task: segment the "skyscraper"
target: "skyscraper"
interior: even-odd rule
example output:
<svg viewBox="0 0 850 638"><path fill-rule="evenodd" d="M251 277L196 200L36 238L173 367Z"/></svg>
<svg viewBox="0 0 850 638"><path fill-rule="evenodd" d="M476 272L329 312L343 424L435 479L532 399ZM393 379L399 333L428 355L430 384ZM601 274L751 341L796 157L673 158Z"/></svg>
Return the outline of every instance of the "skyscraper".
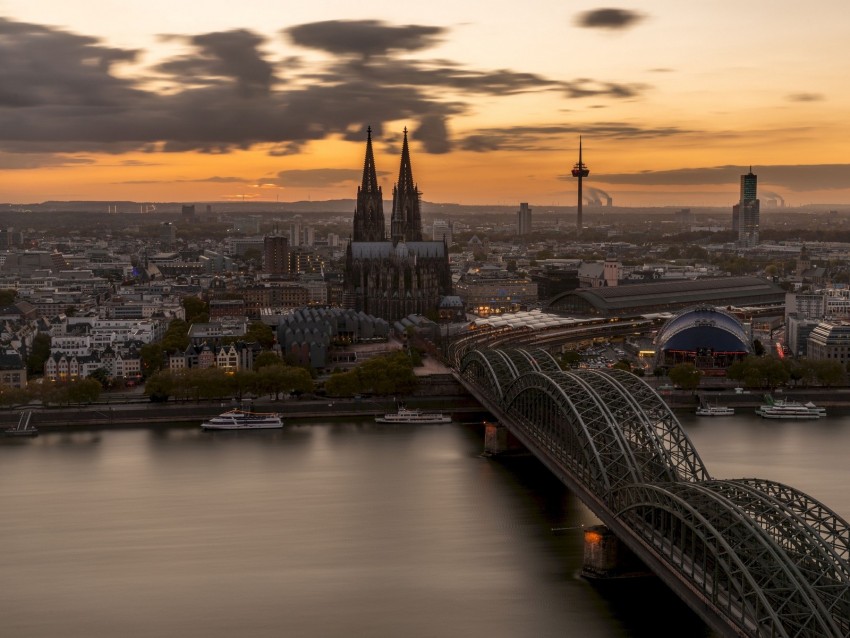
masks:
<svg viewBox="0 0 850 638"><path fill-rule="evenodd" d="M750 166L749 173L740 176L740 192L739 203L733 207L732 216L732 222L733 230L738 230L738 244L745 247L757 246L759 242L759 229L760 203L757 197L757 177Z"/></svg>
<svg viewBox="0 0 850 638"><path fill-rule="evenodd" d="M286 237L278 235L264 236L264 244L263 267L265 272L277 275L289 274L290 270L290 262L288 241Z"/></svg>
<svg viewBox="0 0 850 638"><path fill-rule="evenodd" d="M517 213L517 234L521 236L526 235L531 233L532 225L532 209L530 209L528 203L520 203L520 209Z"/></svg>

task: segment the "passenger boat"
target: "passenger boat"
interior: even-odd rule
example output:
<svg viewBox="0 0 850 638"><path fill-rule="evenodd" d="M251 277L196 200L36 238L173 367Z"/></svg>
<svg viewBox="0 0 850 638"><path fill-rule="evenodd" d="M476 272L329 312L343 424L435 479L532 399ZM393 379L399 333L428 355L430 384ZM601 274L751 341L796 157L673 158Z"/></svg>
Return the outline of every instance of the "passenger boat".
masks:
<svg viewBox="0 0 850 638"><path fill-rule="evenodd" d="M696 411L696 416L731 416L735 414L735 409L727 406L713 405L701 405Z"/></svg>
<svg viewBox="0 0 850 638"><path fill-rule="evenodd" d="M279 429L283 427L283 422L279 414L275 413L260 413L239 409L232 409L208 420L201 424L202 429L207 430L239 430L262 429Z"/></svg>
<svg viewBox="0 0 850 638"><path fill-rule="evenodd" d="M773 399L767 396L768 400L766 404L761 406L755 410L756 414L764 418L777 419L817 419L826 416L826 409L818 407L812 402L802 403L790 400Z"/></svg>
<svg viewBox="0 0 850 638"><path fill-rule="evenodd" d="M451 417L440 413L424 413L418 410L401 407L394 413L388 413L381 417L375 417L375 423L405 424L443 424L451 422Z"/></svg>

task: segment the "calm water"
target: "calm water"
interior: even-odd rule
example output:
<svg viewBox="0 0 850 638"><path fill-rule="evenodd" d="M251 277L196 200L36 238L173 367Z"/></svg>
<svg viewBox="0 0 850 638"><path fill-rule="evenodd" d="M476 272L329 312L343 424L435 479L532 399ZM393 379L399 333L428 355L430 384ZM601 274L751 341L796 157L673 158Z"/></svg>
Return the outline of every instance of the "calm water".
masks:
<svg viewBox="0 0 850 638"><path fill-rule="evenodd" d="M708 636L706 628L663 589L627 586L600 590L580 578L581 525L594 523L593 516L531 459L481 459L481 433L468 426L391 427L361 422L334 423L292 426L281 432L203 433L194 428L45 434L31 441L0 440L0 635L14 637L322 637L343 636L386 637ZM763 476L799 486L849 517L846 453L850 444L850 418L804 423L779 423L738 416L724 419L682 419L714 476ZM555 536L551 528L577 528Z"/></svg>

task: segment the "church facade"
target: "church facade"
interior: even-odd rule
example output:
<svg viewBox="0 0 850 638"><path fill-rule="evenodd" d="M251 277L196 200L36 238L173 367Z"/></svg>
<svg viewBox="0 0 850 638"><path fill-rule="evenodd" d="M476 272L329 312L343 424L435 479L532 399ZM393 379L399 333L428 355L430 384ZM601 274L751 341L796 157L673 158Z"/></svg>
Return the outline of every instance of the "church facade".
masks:
<svg viewBox="0 0 850 638"><path fill-rule="evenodd" d="M422 241L421 194L413 179L407 133L405 128L398 182L394 187L389 239L386 234L381 188L378 184L373 153L370 127L367 132L367 143L362 182L357 191L357 202L354 216L352 240L347 248L344 280L345 306L392 322L411 314L436 315L440 299L446 295L451 295L451 276L448 258L448 248L443 241Z"/></svg>

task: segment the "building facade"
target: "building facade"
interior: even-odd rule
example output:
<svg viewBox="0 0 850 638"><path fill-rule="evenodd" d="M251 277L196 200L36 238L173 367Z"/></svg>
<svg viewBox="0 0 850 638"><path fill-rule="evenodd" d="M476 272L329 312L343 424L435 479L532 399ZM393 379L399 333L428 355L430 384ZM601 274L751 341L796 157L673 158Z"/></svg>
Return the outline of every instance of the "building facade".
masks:
<svg viewBox="0 0 850 638"><path fill-rule="evenodd" d="M395 321L410 314L436 314L441 297L451 293L451 277L447 246L444 241L423 241L422 236L420 201L421 195L413 178L407 133L405 128L398 181L393 190L393 205L391 221L391 240L386 240L380 188L378 184L372 149L371 132L369 128L362 183L358 190L352 239L346 250L344 285L344 303L347 307L391 321Z"/></svg>
<svg viewBox="0 0 850 638"><path fill-rule="evenodd" d="M740 194L739 203L733 207L732 225L734 230L738 233L738 244L745 247L752 247L759 244L759 231L760 203L757 197L757 177L751 169L748 173L740 176Z"/></svg>
<svg viewBox="0 0 850 638"><path fill-rule="evenodd" d="M520 203L520 209L517 213L517 234L521 236L530 234L532 229L532 209L530 209L528 203Z"/></svg>

